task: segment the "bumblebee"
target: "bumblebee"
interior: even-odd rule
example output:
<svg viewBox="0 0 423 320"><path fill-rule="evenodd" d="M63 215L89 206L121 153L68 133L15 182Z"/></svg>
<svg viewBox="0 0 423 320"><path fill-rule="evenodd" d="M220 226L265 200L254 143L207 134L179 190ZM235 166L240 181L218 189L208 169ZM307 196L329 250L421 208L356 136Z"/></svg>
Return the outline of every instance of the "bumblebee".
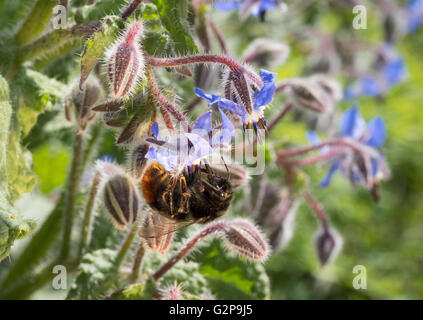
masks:
<svg viewBox="0 0 423 320"><path fill-rule="evenodd" d="M228 179L215 174L207 163L204 168L198 166L179 174L175 174L166 170L157 162L153 162L145 168L140 181L142 193L147 203L155 212L176 223L206 223L215 219L223 215L227 210L232 200L233 192L231 184Z"/></svg>

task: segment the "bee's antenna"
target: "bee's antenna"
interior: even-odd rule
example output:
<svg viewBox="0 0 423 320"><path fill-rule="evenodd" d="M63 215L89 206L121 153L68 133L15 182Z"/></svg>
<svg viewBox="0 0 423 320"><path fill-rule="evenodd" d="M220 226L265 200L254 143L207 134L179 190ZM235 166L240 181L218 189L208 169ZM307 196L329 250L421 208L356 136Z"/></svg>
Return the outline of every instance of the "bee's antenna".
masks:
<svg viewBox="0 0 423 320"><path fill-rule="evenodd" d="M228 176L228 180L230 180L231 176L231 174L230 170L229 170L227 165L222 155L221 158L225 166Z"/></svg>

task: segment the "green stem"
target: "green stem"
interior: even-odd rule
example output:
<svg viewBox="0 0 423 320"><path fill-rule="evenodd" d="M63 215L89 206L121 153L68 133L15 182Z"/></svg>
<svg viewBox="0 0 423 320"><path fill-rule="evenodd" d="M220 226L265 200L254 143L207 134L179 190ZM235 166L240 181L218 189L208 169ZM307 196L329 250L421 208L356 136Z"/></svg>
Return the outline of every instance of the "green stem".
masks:
<svg viewBox="0 0 423 320"><path fill-rule="evenodd" d="M137 234L139 227L138 223L134 223L131 228L129 232L123 242L120 248L118 253L116 263L117 261L117 265L120 265L123 261L134 239Z"/></svg>
<svg viewBox="0 0 423 320"><path fill-rule="evenodd" d="M82 225L81 238L79 250L79 261L82 257L82 256L87 250L90 238L93 215L96 201L99 191L99 187L101 180L101 173L97 170L93 178L90 190L89 197L86 204Z"/></svg>
<svg viewBox="0 0 423 320"><path fill-rule="evenodd" d="M15 37L15 40L18 45L22 45L28 43L33 40L37 38L45 30L49 23L53 13L53 9L56 4L57 6L57 0L37 0L37 1L28 16L26 20L19 30Z"/></svg>
<svg viewBox="0 0 423 320"><path fill-rule="evenodd" d="M73 224L74 216L77 194L82 174L82 159L83 151L84 133L77 133L75 137L74 145L73 150L73 158L71 166L71 170L68 179L65 207L64 214L64 228L63 239L60 256L60 260L67 260L69 256L70 249L71 243L71 236Z"/></svg>
<svg viewBox="0 0 423 320"><path fill-rule="evenodd" d="M140 271L141 266L145 252L145 246L143 241L141 241L137 250L133 264L132 269L131 279L132 281L136 281L139 277Z"/></svg>

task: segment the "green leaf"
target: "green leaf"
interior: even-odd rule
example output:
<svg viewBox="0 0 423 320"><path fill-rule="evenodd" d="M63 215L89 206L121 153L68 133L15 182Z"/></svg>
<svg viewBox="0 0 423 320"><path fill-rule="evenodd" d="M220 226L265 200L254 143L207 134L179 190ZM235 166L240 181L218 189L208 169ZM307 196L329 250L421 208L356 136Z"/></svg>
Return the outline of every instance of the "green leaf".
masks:
<svg viewBox="0 0 423 320"><path fill-rule="evenodd" d="M15 135L9 135L12 110L8 100L9 96L9 89L6 80L0 76L0 261L9 255L12 246L15 240L20 239L31 233L35 228L36 223L32 220L20 218L13 208L9 199L12 198L9 193L11 190L8 185L10 176L9 169L14 163L10 164L11 159L10 155L13 154L13 149L15 145L10 146L10 141L14 139Z"/></svg>
<svg viewBox="0 0 423 320"><path fill-rule="evenodd" d="M192 261L185 261L181 260L176 264L162 277L158 283L158 286L162 289L172 285L175 283L182 284L182 289L185 293L196 296L204 295L209 293L208 287L206 279L199 271L199 263ZM163 256L156 253L150 253L144 257L143 266L143 274L150 275L169 259L172 257L168 255Z"/></svg>
<svg viewBox="0 0 423 320"><path fill-rule="evenodd" d="M97 61L103 54L107 48L115 41L121 26L122 26L122 21L119 17L110 16L105 18L101 29L95 33L92 37L87 40L81 59L81 69L80 86L86 80Z"/></svg>
<svg viewBox="0 0 423 320"><path fill-rule="evenodd" d="M140 283L131 285L124 289L124 290L120 296L119 299L124 300L150 300L154 299L154 295L156 290L156 284L154 280L155 279L149 278L144 282Z"/></svg>
<svg viewBox="0 0 423 320"><path fill-rule="evenodd" d="M151 2L156 5L162 24L168 32L173 42L176 53L182 55L197 53L198 49L190 33L189 25L187 20L188 8L188 0L152 0Z"/></svg>
<svg viewBox="0 0 423 320"><path fill-rule="evenodd" d="M209 246L205 246L192 258L197 261L201 261L199 272L204 276L208 283L208 287L217 299L269 299L270 295L270 284L269 279L262 264L249 262L239 257L229 254L223 247L219 239L214 239Z"/></svg>
<svg viewBox="0 0 423 320"><path fill-rule="evenodd" d="M75 20L79 24L88 21L93 21L102 19L106 15L111 15L116 14L129 2L126 0L103 0L97 1L91 5L86 5L76 9L73 13Z"/></svg>
<svg viewBox="0 0 423 320"><path fill-rule="evenodd" d="M30 234L34 231L36 226L36 222L30 219L23 219L18 216L8 201L5 199L5 195L0 191L0 261L9 255L12 246L15 240L21 239Z"/></svg>
<svg viewBox="0 0 423 320"><path fill-rule="evenodd" d="M23 135L23 137L28 134L30 130L36 123L38 115L51 108L62 98L66 91L65 85L38 72L28 69L23 69L12 84L11 97L17 111L18 119L18 124L15 124L15 129L19 128Z"/></svg>
<svg viewBox="0 0 423 320"><path fill-rule="evenodd" d="M72 286L67 299L93 299L104 298L105 295L116 286L118 266L116 262L117 252L109 249L102 249L86 254L82 259L81 263L78 270L78 274Z"/></svg>

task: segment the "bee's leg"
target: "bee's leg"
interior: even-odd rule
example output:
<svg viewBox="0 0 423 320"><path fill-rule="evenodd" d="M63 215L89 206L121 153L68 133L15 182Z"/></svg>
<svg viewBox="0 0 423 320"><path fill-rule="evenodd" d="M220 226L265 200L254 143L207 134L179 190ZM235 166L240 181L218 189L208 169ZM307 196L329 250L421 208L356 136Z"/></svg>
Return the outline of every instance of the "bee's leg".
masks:
<svg viewBox="0 0 423 320"><path fill-rule="evenodd" d="M178 208L178 213L181 214L185 215L189 212L189 208L188 203L190 195L187 191L188 189L186 179L184 175L181 175L178 180L178 195L180 196Z"/></svg>
<svg viewBox="0 0 423 320"><path fill-rule="evenodd" d="M138 146L132 151L131 158L131 171L135 178L139 179L142 175L148 161L149 160L145 157L150 147L150 145L146 143L147 144L142 144Z"/></svg>

